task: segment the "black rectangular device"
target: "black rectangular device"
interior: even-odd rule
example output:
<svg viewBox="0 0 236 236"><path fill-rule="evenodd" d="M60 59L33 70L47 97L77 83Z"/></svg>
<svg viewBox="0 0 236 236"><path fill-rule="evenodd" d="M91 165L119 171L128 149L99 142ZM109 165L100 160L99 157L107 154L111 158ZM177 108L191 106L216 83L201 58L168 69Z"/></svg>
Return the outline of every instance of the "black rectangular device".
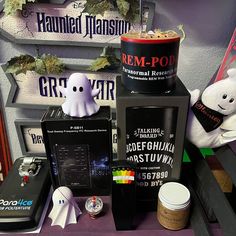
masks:
<svg viewBox="0 0 236 236"><path fill-rule="evenodd" d="M116 230L130 230L135 229L134 220L135 215L136 211L136 167L134 163L126 160L117 160L113 161L112 168L112 208L113 216L116 228Z"/></svg>
<svg viewBox="0 0 236 236"><path fill-rule="evenodd" d="M70 188L75 196L104 195L110 195L110 178L111 174L110 163L112 159L112 119L110 106L101 106L99 112L89 117L84 117L80 118L76 117L72 117L65 114L60 106L50 106L41 119L41 123L47 156L50 163L51 176L54 189L60 186L66 186Z"/></svg>
<svg viewBox="0 0 236 236"><path fill-rule="evenodd" d="M32 230L37 228L39 222L50 190L51 183L49 171L48 162L46 158L38 157L21 157L16 160L12 168L3 182L0 187L0 230L14 231L23 230Z"/></svg>

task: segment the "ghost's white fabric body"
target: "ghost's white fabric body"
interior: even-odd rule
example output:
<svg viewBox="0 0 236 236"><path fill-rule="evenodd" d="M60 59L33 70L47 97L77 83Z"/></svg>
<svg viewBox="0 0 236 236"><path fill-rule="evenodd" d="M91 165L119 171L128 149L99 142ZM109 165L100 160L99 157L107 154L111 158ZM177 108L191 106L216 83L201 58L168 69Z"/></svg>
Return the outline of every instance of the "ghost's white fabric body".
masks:
<svg viewBox="0 0 236 236"><path fill-rule="evenodd" d="M198 90L190 91L191 97L189 113L188 117L187 130L186 135L189 140L199 148L204 147L212 147L212 148L221 146L229 142L236 140L236 115L232 113L236 112L236 69L231 69L227 70L228 76L227 78L214 83L206 88L201 95L201 99L204 105L213 110L219 112L225 116L223 122L219 127L214 130L207 133L202 126L192 111L191 107L196 101L200 99L200 91Z"/></svg>
<svg viewBox="0 0 236 236"><path fill-rule="evenodd" d="M91 85L86 75L81 73L74 73L70 75L70 76L67 83L67 88L66 88L59 86L60 91L66 98L65 102L62 105L63 112L68 115L74 117L81 117L90 116L98 112L100 107L95 103L94 97L98 95L100 91L99 89L92 89Z"/></svg>
<svg viewBox="0 0 236 236"><path fill-rule="evenodd" d="M53 203L53 207L48 217L52 220L51 226L52 225L58 225L62 227L63 229L66 225L71 224L76 224L78 216L82 213L74 199L71 190L67 187L63 186L58 188L54 191L52 198Z"/></svg>

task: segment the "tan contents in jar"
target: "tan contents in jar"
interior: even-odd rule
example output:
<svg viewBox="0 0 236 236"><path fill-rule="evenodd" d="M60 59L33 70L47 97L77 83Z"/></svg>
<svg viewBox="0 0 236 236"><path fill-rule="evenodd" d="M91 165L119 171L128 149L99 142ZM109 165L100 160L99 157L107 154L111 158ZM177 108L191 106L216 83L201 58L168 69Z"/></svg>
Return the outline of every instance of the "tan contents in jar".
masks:
<svg viewBox="0 0 236 236"><path fill-rule="evenodd" d="M122 35L122 36L127 38L142 39L148 39L148 40L152 39L154 40L159 39L164 40L162 39L167 39L180 38L179 34L172 30L164 31L162 31L158 29L157 30L146 32L140 32L134 31L132 30L127 33Z"/></svg>
<svg viewBox="0 0 236 236"><path fill-rule="evenodd" d="M157 218L160 224L164 227L171 230L179 230L184 228L187 224L189 216L189 207L185 208L186 209L175 210L171 210L164 207L160 201L158 201Z"/></svg>

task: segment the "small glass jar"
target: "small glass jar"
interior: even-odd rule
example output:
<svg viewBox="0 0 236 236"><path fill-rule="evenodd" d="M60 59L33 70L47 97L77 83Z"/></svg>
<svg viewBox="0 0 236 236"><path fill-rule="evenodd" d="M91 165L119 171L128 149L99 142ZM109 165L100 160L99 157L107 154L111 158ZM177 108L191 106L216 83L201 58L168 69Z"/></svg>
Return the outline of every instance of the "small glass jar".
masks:
<svg viewBox="0 0 236 236"><path fill-rule="evenodd" d="M86 201L85 204L85 208L86 210L89 214L92 219L96 219L96 218L101 212L103 208L103 202L101 198L96 196L91 196L93 197L89 197Z"/></svg>
<svg viewBox="0 0 236 236"><path fill-rule="evenodd" d="M171 230L178 230L183 229L186 225L188 221L190 208L190 193L188 189L183 185L179 183L175 182L168 182L161 186L158 195L157 220L158 218L159 223L164 227Z"/></svg>

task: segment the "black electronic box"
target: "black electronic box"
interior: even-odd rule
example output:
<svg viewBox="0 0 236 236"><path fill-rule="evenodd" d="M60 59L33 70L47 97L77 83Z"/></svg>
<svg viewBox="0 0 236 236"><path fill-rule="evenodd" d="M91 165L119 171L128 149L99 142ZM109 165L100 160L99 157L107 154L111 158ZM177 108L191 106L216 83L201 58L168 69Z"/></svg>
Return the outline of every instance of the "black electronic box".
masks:
<svg viewBox="0 0 236 236"><path fill-rule="evenodd" d="M104 195L108 195L110 192L110 162L112 158L111 117L111 109L107 106L102 106L97 114L85 118L72 117L65 114L60 106L53 106L48 108L41 121L47 156L50 162L52 179L54 188L61 186L66 186L70 188L75 196Z"/></svg>
<svg viewBox="0 0 236 236"><path fill-rule="evenodd" d="M117 230L131 230L135 228L134 221L135 216L136 212L136 165L132 162L125 160L117 160L113 161L112 168L112 208L113 216L115 224Z"/></svg>
<svg viewBox="0 0 236 236"><path fill-rule="evenodd" d="M51 184L49 171L48 162L46 158L36 157L24 157L16 159L12 168L3 182L0 187L0 230L6 231L23 230L31 230L36 229L38 225L50 190Z"/></svg>

